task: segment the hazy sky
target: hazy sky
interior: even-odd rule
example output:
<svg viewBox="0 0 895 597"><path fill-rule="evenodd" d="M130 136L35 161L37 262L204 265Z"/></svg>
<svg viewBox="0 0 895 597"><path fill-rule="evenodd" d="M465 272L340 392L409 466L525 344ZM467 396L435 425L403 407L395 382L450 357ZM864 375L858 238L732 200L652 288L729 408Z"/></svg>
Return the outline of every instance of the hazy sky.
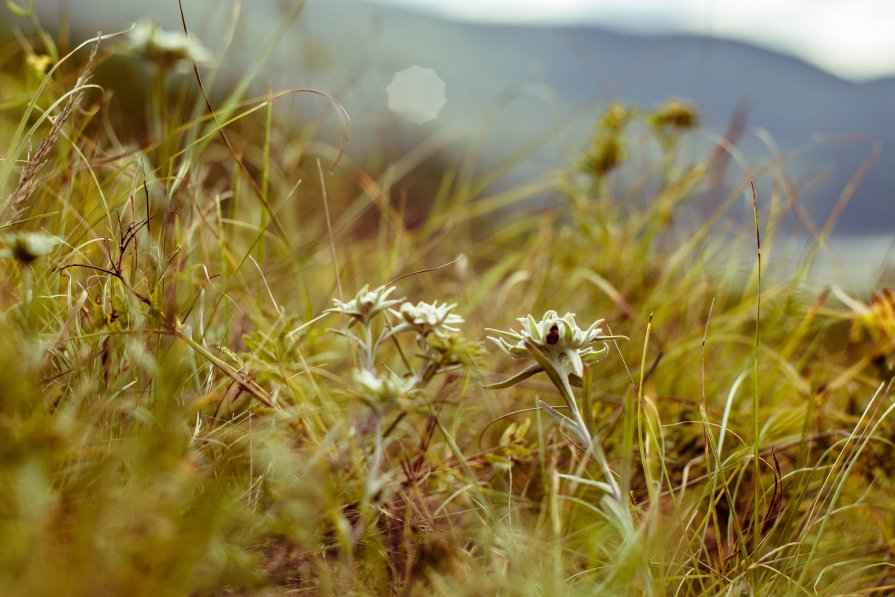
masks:
<svg viewBox="0 0 895 597"><path fill-rule="evenodd" d="M844 77L858 79L895 75L895 0L448 0L379 0L384 2L424 9L454 18L494 22L604 23L632 29L681 31L737 39L792 53Z"/></svg>

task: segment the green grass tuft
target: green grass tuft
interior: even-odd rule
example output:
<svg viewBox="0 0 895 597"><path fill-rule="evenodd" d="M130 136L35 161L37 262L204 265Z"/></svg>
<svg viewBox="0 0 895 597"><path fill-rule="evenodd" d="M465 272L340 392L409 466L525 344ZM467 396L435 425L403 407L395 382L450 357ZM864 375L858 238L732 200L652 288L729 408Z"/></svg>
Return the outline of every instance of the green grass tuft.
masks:
<svg viewBox="0 0 895 597"><path fill-rule="evenodd" d="M0 594L239 594L295 591L344 594L886 594L895 588L891 381L895 364L895 301L887 290L866 299L812 289L806 278L815 250L794 268L777 232L790 210L785 191L763 168L730 173L722 152L689 159L681 146L699 119L677 100L655 110L610 107L578 165L522 188L490 191L493 174L446 170L422 189L431 204L407 206L391 186L404 163L372 171L346 156L334 172L319 167L338 154L341 143L283 133L272 97L231 97L213 118L189 75L158 71L166 84L146 107L124 109L90 83L89 74L117 53L122 41L113 38L89 60L90 44L51 67L11 47L2 76L0 138L4 139L0 337ZM569 321L514 340L522 365L484 341L489 329L520 328L514 318L551 310L605 323L586 343L609 353L582 352L580 366L551 347L572 346ZM771 190L756 199L753 223L729 216L757 177ZM549 186L549 204L522 208ZM113 125L131 119L144 140ZM761 229L761 264L756 258L756 230ZM539 368L506 382L527 365Z"/></svg>

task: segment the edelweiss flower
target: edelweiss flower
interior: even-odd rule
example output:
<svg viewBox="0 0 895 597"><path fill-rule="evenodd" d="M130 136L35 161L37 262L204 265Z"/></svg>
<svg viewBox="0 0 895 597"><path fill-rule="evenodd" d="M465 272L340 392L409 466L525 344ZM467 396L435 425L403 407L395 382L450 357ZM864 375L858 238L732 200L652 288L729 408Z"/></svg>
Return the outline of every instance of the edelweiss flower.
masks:
<svg viewBox="0 0 895 597"><path fill-rule="evenodd" d="M161 30L156 23L149 21L141 21L135 25L129 36L129 47L137 53L163 67L169 67L180 62L195 63L209 62L212 57L211 51L181 32Z"/></svg>
<svg viewBox="0 0 895 597"><path fill-rule="evenodd" d="M356 322L367 324L379 313L396 304L400 303L403 299L387 299L388 295L397 289L393 286L381 286L371 291L368 285L364 285L352 300L344 302L337 299L332 300L335 306L327 310L327 312L341 313L350 317Z"/></svg>
<svg viewBox="0 0 895 597"><path fill-rule="evenodd" d="M522 332L493 330L500 336L488 338L504 351L514 357L528 356L537 363L506 380L490 385L486 389L497 389L509 387L537 373L546 372L553 384L560 393L567 409L565 414L543 401L538 401L538 406L564 429L578 437L601 466L605 477L608 490L621 504L626 497L622 494L599 442L594 440L592 412L582 413L570 384L583 385L584 363L593 364L607 355L608 347L604 341L620 337L603 335L599 326L604 320L598 320L583 330L576 324L574 314L568 313L561 317L554 311L550 310L537 322L531 315L518 319L522 327ZM604 342L600 349L593 348L595 342Z"/></svg>
<svg viewBox="0 0 895 597"><path fill-rule="evenodd" d="M49 254L61 241L54 237L43 233L35 232L21 232L8 235L3 238L6 245L6 249L0 249L0 257L12 257L24 264L29 264L38 258Z"/></svg>
<svg viewBox="0 0 895 597"><path fill-rule="evenodd" d="M410 393L414 388L416 381L414 377L401 377L390 371L387 376L381 377L367 369L358 369L353 372L354 381L368 398L374 398L378 401L388 401L403 397Z"/></svg>
<svg viewBox="0 0 895 597"><path fill-rule="evenodd" d="M443 334L447 332L458 332L459 328L453 327L465 321L462 317L451 312L457 304L444 304L419 302L415 305L405 301L401 306L399 311L391 310L393 314L403 319L405 323L401 327L405 329L414 329L420 336L424 337L433 332L437 334Z"/></svg>
<svg viewBox="0 0 895 597"><path fill-rule="evenodd" d="M576 324L574 313L567 313L561 317L554 310L548 310L538 322L530 315L518 319L522 327L522 332L488 329L502 336L487 338L504 351L514 357L528 356L537 360L532 352L532 347L543 353L556 369L564 371L566 377L573 375L580 379L583 375L583 363L591 364L601 360L608 352L608 348L605 344L597 350L592 345L596 342L614 338L613 336L604 336L599 326L604 320L598 320L583 330ZM515 382L519 381L545 369L541 365L537 365L521 373L526 375Z"/></svg>

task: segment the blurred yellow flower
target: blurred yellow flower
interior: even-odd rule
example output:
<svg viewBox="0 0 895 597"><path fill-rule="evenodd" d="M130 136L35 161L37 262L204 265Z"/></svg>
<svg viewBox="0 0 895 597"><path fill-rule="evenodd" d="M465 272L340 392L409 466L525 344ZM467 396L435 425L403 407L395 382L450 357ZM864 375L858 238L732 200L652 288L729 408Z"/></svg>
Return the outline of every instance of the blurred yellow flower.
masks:
<svg viewBox="0 0 895 597"><path fill-rule="evenodd" d="M43 54L31 54L29 53L26 58L26 65L41 76L45 75L52 64L52 59L50 56Z"/></svg>

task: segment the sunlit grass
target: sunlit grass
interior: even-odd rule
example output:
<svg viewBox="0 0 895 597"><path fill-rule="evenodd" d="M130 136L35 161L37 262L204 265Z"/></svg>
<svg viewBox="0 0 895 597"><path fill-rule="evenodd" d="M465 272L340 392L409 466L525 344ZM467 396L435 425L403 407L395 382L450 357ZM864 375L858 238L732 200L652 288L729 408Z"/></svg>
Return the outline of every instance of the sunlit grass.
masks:
<svg viewBox="0 0 895 597"><path fill-rule="evenodd" d="M277 134L276 102L234 96L212 117L199 93L161 95L131 115L151 137L140 146L110 124L122 117L87 80L90 43L43 78L16 67L2 75L18 92L3 99L0 127L4 140L0 378L0 594L168 594L237 592L512 594L886 594L894 587L891 387L895 340L891 294L880 290L874 298L813 291L803 284L810 262L773 276L783 252L776 230L791 207L772 179L769 194L756 195L754 222L731 219L731 206L747 197L762 166L724 173L720 152L693 161L681 153L681 141L696 125L696 116L680 101L647 112L617 105L606 112L581 160L555 176L549 202L530 207L544 184L494 192L449 169L429 186L433 201L420 222L391 190L393 171L372 175L348 155L330 172L342 141ZM519 329L515 318L550 310L604 323L584 341L549 317L517 338L522 364L484 342L487 329ZM520 382L489 390L521 368L542 368ZM638 149L659 157L648 170L631 165ZM157 72L171 85L195 86L195 79ZM554 345L581 352L582 364L551 351ZM99 63L122 43L115 38L100 46ZM600 361L583 344L609 351ZM63 119L68 97L78 101Z"/></svg>

